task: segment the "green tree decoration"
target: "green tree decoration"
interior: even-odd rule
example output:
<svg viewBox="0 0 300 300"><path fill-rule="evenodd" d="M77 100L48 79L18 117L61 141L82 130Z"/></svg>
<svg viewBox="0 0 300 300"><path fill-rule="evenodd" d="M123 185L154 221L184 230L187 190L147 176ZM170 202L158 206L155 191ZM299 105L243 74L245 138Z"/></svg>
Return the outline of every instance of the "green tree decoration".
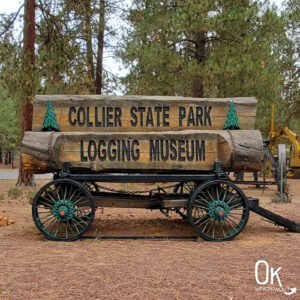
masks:
<svg viewBox="0 0 300 300"><path fill-rule="evenodd" d="M60 128L57 122L56 116L51 101L49 101L43 124L42 129L44 131L60 131Z"/></svg>
<svg viewBox="0 0 300 300"><path fill-rule="evenodd" d="M239 122L238 123L238 118L235 107L233 100L230 105L229 112L228 112L226 121L224 127L224 129L235 130L236 130L240 129Z"/></svg>

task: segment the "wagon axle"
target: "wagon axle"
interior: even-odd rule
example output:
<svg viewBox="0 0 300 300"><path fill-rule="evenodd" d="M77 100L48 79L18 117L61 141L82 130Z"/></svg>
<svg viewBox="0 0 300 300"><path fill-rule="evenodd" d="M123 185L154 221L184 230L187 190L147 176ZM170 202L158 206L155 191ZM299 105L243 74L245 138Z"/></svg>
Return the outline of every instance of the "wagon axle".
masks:
<svg viewBox="0 0 300 300"><path fill-rule="evenodd" d="M213 201L212 201L207 209L207 211L212 219L216 221L222 221L226 220L226 219L229 214L229 210L230 210L229 206L225 201L219 200L215 200Z"/></svg>
<svg viewBox="0 0 300 300"><path fill-rule="evenodd" d="M75 212L75 208L74 204L70 201L66 199L65 199L57 201L53 205L52 214L54 215L57 220L63 221L67 221L73 218Z"/></svg>

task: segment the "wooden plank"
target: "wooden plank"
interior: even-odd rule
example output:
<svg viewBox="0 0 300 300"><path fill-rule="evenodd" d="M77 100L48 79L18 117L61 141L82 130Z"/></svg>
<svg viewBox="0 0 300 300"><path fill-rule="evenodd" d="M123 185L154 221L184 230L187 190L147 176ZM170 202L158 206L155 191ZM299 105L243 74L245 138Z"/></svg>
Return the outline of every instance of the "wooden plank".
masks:
<svg viewBox="0 0 300 300"><path fill-rule="evenodd" d="M167 200L163 200L161 205L162 205L163 208L181 208L185 207L186 209L188 200L186 199L169 199Z"/></svg>
<svg viewBox="0 0 300 300"><path fill-rule="evenodd" d="M261 169L263 157L263 144L261 135L259 131L251 131L239 130L231 131L188 130L175 132L169 131L165 132L129 133L82 133L26 132L22 144L23 162L25 170L32 173L43 173L61 170L62 162L67 161L71 163L71 171L81 173L120 172L146 173L157 172L190 172L209 171L213 170L216 161L222 161L225 170L234 171L257 171Z"/></svg>
<svg viewBox="0 0 300 300"><path fill-rule="evenodd" d="M124 197L118 197L98 196L93 196L94 202L95 202L95 206L100 207L104 207L125 208L156 208L161 205L161 201L157 199L158 200L148 199L124 199Z"/></svg>
<svg viewBox="0 0 300 300"><path fill-rule="evenodd" d="M187 205L187 199L180 199L162 200L156 199L158 200L152 199L153 200L145 199L124 199L124 197L121 198L104 196L93 196L95 206L99 207L103 207L126 208L148 208L148 209L160 207L163 208L175 208L186 207Z"/></svg>
<svg viewBox="0 0 300 300"><path fill-rule="evenodd" d="M58 124L61 132L129 132L172 131L190 129L199 129L222 130L224 126L231 101L234 102L238 117L241 129L246 130L251 130L255 129L255 123L257 104L257 100L253 97L229 98L196 98L161 96L128 96L74 95L37 95L34 101L33 124L33 131L41 131L49 100L52 103Z"/></svg>

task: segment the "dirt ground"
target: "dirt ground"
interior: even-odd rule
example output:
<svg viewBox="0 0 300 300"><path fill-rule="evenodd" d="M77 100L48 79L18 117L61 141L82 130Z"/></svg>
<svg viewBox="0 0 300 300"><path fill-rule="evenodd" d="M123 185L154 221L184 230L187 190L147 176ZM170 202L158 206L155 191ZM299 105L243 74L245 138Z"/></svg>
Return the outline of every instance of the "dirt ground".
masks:
<svg viewBox="0 0 300 300"><path fill-rule="evenodd" d="M31 188L22 188L23 196L13 200L7 197L7 190L15 185L13 181L0 180L0 191L4 199L0 200L0 214L16 221L14 225L0 227L0 299L157 299L300 299L300 259L299 254L300 234L288 232L262 220L260 216L251 213L249 221L243 232L232 241L217 243L196 240L95 240L84 239L74 242L52 242L45 239L33 225L29 200ZM105 208L103 212L98 209L93 226L87 235L106 236L128 235L195 236L190 224L174 214L168 219L158 211L150 211L142 209L111 209ZM263 190L248 186L241 186L247 195L259 197L262 206L274 212L300 223L300 180L288 180L293 202L288 204L271 203L271 199L277 187L270 187ZM269 282L261 287L255 282L255 265L258 260L264 260L275 270L281 266L278 276L285 291L296 286L297 292L291 296L287 296L281 291L275 275L273 285ZM260 281L265 280L265 273L260 265ZM38 185L45 184L41 180Z"/></svg>

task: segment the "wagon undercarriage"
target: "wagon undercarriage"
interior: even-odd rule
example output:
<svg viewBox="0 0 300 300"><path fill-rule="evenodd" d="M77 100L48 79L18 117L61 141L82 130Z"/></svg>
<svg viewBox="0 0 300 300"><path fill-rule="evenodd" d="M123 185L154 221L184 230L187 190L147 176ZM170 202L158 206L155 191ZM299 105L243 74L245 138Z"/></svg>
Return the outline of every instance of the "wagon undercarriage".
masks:
<svg viewBox="0 0 300 300"><path fill-rule="evenodd" d="M92 224L97 207L137 208L158 209L167 216L170 210L177 212L184 219L188 220L197 234L206 240L217 241L223 241L232 239L240 233L247 224L250 210L254 211L277 224L296 232L300 232L299 225L274 214L259 207L257 199L247 198L241 190L233 183L227 180L227 175L222 171L221 164L216 163L214 172L199 174L99 174L95 175L89 174L72 174L69 170L69 164L64 162L62 171L54 176L55 180L47 184L38 192L33 201L32 211L34 220L37 227L48 239L57 240L76 240L86 233ZM98 182L162 182L173 183L166 186L139 192L128 192L118 191L106 186L99 185Z"/></svg>

